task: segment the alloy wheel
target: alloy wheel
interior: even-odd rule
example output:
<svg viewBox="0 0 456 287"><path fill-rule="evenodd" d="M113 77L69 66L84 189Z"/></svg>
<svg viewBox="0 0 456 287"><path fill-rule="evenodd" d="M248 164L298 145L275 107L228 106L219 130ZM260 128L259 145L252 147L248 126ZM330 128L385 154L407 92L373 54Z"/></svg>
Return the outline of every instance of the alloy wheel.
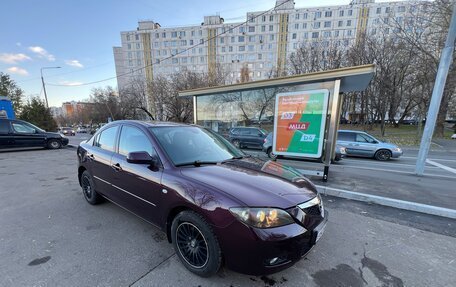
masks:
<svg viewBox="0 0 456 287"><path fill-rule="evenodd" d="M378 150L376 157L377 159L382 161L389 160L391 156L391 153L387 150L380 150L379 152Z"/></svg>
<svg viewBox="0 0 456 287"><path fill-rule="evenodd" d="M82 179L82 188L85 196L90 199L92 195L92 188L91 183L88 177L87 176L83 176Z"/></svg>
<svg viewBox="0 0 456 287"><path fill-rule="evenodd" d="M180 253L186 262L190 265L195 268L203 268L207 263L209 259L209 251L207 243L201 231L194 225L188 222L182 222L178 227L176 231L176 241L178 249Z"/></svg>

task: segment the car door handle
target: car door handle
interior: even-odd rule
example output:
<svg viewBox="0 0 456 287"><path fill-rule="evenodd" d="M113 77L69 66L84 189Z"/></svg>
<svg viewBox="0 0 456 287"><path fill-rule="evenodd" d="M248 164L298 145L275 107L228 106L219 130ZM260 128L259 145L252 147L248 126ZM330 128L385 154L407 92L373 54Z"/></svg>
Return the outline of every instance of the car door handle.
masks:
<svg viewBox="0 0 456 287"><path fill-rule="evenodd" d="M117 172L122 171L122 169L119 163L117 163L110 166Z"/></svg>

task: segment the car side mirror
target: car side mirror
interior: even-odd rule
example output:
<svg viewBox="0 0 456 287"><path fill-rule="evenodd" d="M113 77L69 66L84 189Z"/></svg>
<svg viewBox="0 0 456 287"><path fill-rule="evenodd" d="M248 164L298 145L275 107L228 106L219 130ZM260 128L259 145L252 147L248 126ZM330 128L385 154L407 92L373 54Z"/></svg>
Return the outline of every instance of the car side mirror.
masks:
<svg viewBox="0 0 456 287"><path fill-rule="evenodd" d="M127 161L128 163L139 164L147 164L152 162L152 158L149 154L148 152L143 151L139 151L137 152L132 152L128 153L127 157Z"/></svg>
<svg viewBox="0 0 456 287"><path fill-rule="evenodd" d="M159 165L159 161L157 156L156 155L152 156L150 156L148 152L143 151L140 151L136 152L129 152L126 159L128 163L137 164L149 164L151 169L155 171L158 170Z"/></svg>

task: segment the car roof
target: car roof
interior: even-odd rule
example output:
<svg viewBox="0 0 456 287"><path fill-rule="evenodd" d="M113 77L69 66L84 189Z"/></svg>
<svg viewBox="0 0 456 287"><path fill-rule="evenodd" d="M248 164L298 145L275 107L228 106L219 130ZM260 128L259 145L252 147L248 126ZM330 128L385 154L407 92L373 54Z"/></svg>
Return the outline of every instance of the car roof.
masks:
<svg viewBox="0 0 456 287"><path fill-rule="evenodd" d="M338 130L338 132L347 132L362 133L366 133L366 132L358 130Z"/></svg>
<svg viewBox="0 0 456 287"><path fill-rule="evenodd" d="M127 123L140 125L147 128L148 127L163 127L182 126L190 126L189 124L172 122L156 121L149 121L131 120L117 120L119 121L114 121L108 124L129 124Z"/></svg>

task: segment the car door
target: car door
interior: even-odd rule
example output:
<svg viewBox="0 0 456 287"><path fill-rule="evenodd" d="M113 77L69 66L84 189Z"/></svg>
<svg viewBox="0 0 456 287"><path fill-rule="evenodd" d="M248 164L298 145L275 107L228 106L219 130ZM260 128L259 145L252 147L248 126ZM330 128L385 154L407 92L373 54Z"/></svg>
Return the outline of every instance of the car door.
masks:
<svg viewBox="0 0 456 287"><path fill-rule="evenodd" d="M357 155L356 145L355 140L355 133L351 132L339 131L338 134L337 144L346 148L346 151L347 155Z"/></svg>
<svg viewBox="0 0 456 287"><path fill-rule="evenodd" d="M161 181L162 173L162 169L153 170L150 164L135 164L127 162L127 155L131 152L147 151L152 156L157 156L151 141L145 132L139 128L131 125L126 124L122 126L119 139L118 151L113 157L111 162L112 166L113 181L112 183L114 188L121 192L121 205L152 223L159 224L158 215L161 200L163 195Z"/></svg>
<svg viewBox="0 0 456 287"><path fill-rule="evenodd" d="M368 135L363 133L356 133L355 141L357 145L358 154L361 156L368 157L373 157L377 149L378 143L377 141Z"/></svg>
<svg viewBox="0 0 456 287"><path fill-rule="evenodd" d="M6 120L0 119L0 149L4 149L11 148L13 145L13 135L10 129L10 124L8 120Z"/></svg>
<svg viewBox="0 0 456 287"><path fill-rule="evenodd" d="M252 129L255 134L253 135L252 135L256 146L258 146L262 147L262 146L264 142L264 138L265 140L266 135L262 130L258 129Z"/></svg>
<svg viewBox="0 0 456 287"><path fill-rule="evenodd" d="M117 136L119 129L119 125L114 125L103 130L95 136L92 148L87 151L87 157L89 162L88 169L94 180L96 191L114 201L118 199L119 195L112 186L112 176L111 159L114 154L116 145Z"/></svg>
<svg viewBox="0 0 456 287"><path fill-rule="evenodd" d="M18 148L41 147L45 147L46 143L46 134L36 129L32 126L24 122L16 121L11 121L11 126L13 134L14 147Z"/></svg>

